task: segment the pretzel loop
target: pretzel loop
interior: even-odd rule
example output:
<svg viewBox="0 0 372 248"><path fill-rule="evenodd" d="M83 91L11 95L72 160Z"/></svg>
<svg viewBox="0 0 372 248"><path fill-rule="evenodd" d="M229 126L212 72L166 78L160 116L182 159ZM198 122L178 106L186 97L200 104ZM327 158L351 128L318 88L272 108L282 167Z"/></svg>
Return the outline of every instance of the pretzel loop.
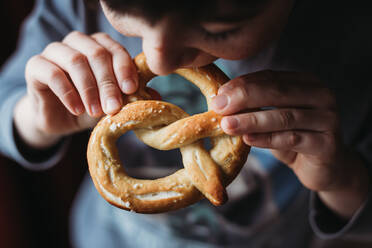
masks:
<svg viewBox="0 0 372 248"><path fill-rule="evenodd" d="M249 148L243 142L240 136L232 137L224 134L219 125L221 116L211 111L191 116L175 105L163 101L145 100L151 98L145 90L147 82L156 75L149 70L144 55L140 54L135 58L140 82L139 89L135 94L128 96L129 104L125 105L119 113L113 116L107 116L100 121L94 129L89 140L87 155L90 173L97 189L106 200L117 207L143 213L158 213L178 209L194 203L201 199L203 195L216 205L222 205L227 199L225 188L236 176L244 163L249 152ZM129 130L134 130L138 138L148 145L161 150L180 148L185 169L180 170L169 176L153 180L136 179L127 175L120 161L115 143L118 138ZM187 69L179 69L174 72L195 83L205 96L209 107L212 97L216 95L218 88L229 79L214 64L199 68ZM201 139L206 137L211 137L212 148L209 152L204 149Z"/></svg>

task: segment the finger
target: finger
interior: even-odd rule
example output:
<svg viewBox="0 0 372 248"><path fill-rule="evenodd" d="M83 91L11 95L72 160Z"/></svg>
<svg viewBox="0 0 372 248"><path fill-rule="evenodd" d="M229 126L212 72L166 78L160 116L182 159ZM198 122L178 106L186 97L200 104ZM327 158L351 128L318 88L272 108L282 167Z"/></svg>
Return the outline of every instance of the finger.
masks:
<svg viewBox="0 0 372 248"><path fill-rule="evenodd" d="M104 33L97 33L90 36L94 39L101 45L107 49L112 55L113 65L113 69L118 83L122 91L126 94L132 94L137 90L138 86L138 79L137 70L129 54L125 48L121 44L114 40L108 35Z"/></svg>
<svg viewBox="0 0 372 248"><path fill-rule="evenodd" d="M34 89L37 91L41 90L50 89L59 99L62 103L69 111L71 113L75 115L81 115L84 111L84 106L82 102L78 93L67 77L63 70L53 63L39 55L38 55L31 58L27 64L26 69L26 78L28 82L32 85L30 89Z"/></svg>
<svg viewBox="0 0 372 248"><path fill-rule="evenodd" d="M282 72L262 71L236 78L223 85L219 90L219 94L212 100L212 109L218 113L225 115L236 113L245 109L271 107L286 107L317 108L334 108L335 104L334 98L330 90L322 86L313 76L309 76L306 81L306 74L290 72Z"/></svg>
<svg viewBox="0 0 372 248"><path fill-rule="evenodd" d="M292 151L305 154L317 156L327 154L332 154L332 150L335 146L334 137L328 133L305 131L282 131L284 132L261 133L257 133L247 134L243 135L243 140L247 145L264 148L286 151Z"/></svg>
<svg viewBox="0 0 372 248"><path fill-rule="evenodd" d="M113 114L120 110L123 103L122 100L121 92L117 84L117 81L113 71L112 62L112 57L110 52L104 47L99 44L93 39L91 37L79 32L73 32L66 36L63 42L69 46L85 55L88 61L93 74L96 80L98 87L99 91L100 99L103 109L106 114Z"/></svg>
<svg viewBox="0 0 372 248"><path fill-rule="evenodd" d="M48 60L51 61L61 68L67 73L78 92L83 103L89 115L94 116L100 116L102 112L97 85L88 62L86 58L83 54L72 48L62 43L55 42L48 45L42 53L41 55Z"/></svg>
<svg viewBox="0 0 372 248"><path fill-rule="evenodd" d="M323 132L337 130L338 126L337 116L335 112L329 110L309 109L271 109L273 110L260 111L241 114L223 117L221 121L221 126L225 133L232 135L239 135L249 133L260 133L293 130L305 130Z"/></svg>

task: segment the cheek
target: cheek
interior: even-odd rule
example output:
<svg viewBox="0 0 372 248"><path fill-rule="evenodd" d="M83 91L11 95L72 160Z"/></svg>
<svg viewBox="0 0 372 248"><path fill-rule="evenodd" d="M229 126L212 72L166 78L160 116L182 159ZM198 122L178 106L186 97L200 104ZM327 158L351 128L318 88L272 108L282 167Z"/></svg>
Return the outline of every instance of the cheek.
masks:
<svg viewBox="0 0 372 248"><path fill-rule="evenodd" d="M252 32L247 31L240 40L238 38L235 43L227 48L225 52L225 59L230 59L234 60L247 58L252 57L256 55L267 47L275 41L280 33L266 32Z"/></svg>
<svg viewBox="0 0 372 248"><path fill-rule="evenodd" d="M140 29L130 28L133 26L125 24L126 22L127 24L126 20L123 19L125 18L116 18L118 17L111 18L107 17L108 20L115 30L122 34L122 35L129 36L138 36L140 35L138 31Z"/></svg>
<svg viewBox="0 0 372 248"><path fill-rule="evenodd" d="M209 43L205 48L204 51L209 54L219 58L230 60L238 60L248 58L254 56L264 49L265 47L269 46L272 39L265 39L266 37L260 37L256 35L250 34L252 33L247 33L247 35L244 35L236 39L232 39L232 41L222 43L218 44L219 43L213 44Z"/></svg>
<svg viewBox="0 0 372 248"><path fill-rule="evenodd" d="M230 38L229 40L218 42L204 43L204 50L209 53L221 58L233 60L243 59L254 56L277 40L285 25L286 25L289 14L292 8L293 0L271 0L270 4L266 8L263 12L254 19L250 20L244 27L238 35Z"/></svg>

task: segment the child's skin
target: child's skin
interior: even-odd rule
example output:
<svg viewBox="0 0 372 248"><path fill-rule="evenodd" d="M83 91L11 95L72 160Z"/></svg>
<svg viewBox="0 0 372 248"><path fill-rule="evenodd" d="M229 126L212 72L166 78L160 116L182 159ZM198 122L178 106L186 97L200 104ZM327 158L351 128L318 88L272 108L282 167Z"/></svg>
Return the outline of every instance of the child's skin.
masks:
<svg viewBox="0 0 372 248"><path fill-rule="evenodd" d="M321 87L321 83L315 76L297 72L282 72L262 71L233 79L222 87L212 103L213 110L225 116L220 125L227 134L236 135L243 135L245 143L252 146L270 148L275 156L292 168L304 186L316 192L325 204L340 216L346 219L350 218L367 197L369 181L365 167L356 154L342 144L334 96L326 89ZM63 41L52 43L46 47L42 53L31 58L27 63L25 75L28 88L28 94L20 100L15 109L14 119L18 132L26 144L37 149L46 148L56 143L62 136L91 127L96 123L96 118L105 114L115 114L123 105L121 93L130 94L136 91L138 83L135 68L125 48L101 32L90 36L77 32L72 32L65 37ZM115 29L124 35L141 37L143 41L143 50L147 58L150 69L157 74L167 74L180 67L200 66L213 62L216 58L233 59L242 59L255 55L277 38L285 24L293 4L293 0L270 0L255 17L235 22L214 21L189 24L179 20L176 15L168 15L152 26L139 16L123 15L111 10L101 1L101 4L106 16ZM219 16L226 17L234 13L234 9L229 8L228 1L221 1ZM276 107L272 110L248 112L249 109L256 109L267 106Z"/></svg>

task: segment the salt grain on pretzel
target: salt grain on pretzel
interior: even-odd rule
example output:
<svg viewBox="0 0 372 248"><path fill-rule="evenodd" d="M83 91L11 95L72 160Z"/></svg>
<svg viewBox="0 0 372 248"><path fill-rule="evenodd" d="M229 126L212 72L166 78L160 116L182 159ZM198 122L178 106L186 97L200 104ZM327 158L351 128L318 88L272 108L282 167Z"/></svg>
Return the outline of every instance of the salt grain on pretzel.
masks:
<svg viewBox="0 0 372 248"><path fill-rule="evenodd" d="M156 76L148 68L144 55L140 54L135 59L135 63L138 69L139 79L139 90L134 94L126 97L130 103L124 106L120 112L113 116L108 116L102 119L94 129L89 141L87 155L90 174L99 193L110 203L120 208L142 213L159 213L182 208L194 203L206 196L214 205L222 205L227 199L225 188L238 174L247 157L249 149L243 142L240 136L229 136L224 134L219 125L221 116L211 111L191 116L173 104L161 101L147 100L152 97L145 91L146 83ZM180 148L185 169L180 170L169 176L153 180L136 179L127 175L124 168L121 164L116 146L116 140L128 130L134 130L138 138L148 145L161 150ZM179 69L174 72L193 82L205 96L209 107L212 97L216 95L219 87L228 80L225 74L212 64L199 68ZM209 152L204 149L202 139L210 136L212 147Z"/></svg>

